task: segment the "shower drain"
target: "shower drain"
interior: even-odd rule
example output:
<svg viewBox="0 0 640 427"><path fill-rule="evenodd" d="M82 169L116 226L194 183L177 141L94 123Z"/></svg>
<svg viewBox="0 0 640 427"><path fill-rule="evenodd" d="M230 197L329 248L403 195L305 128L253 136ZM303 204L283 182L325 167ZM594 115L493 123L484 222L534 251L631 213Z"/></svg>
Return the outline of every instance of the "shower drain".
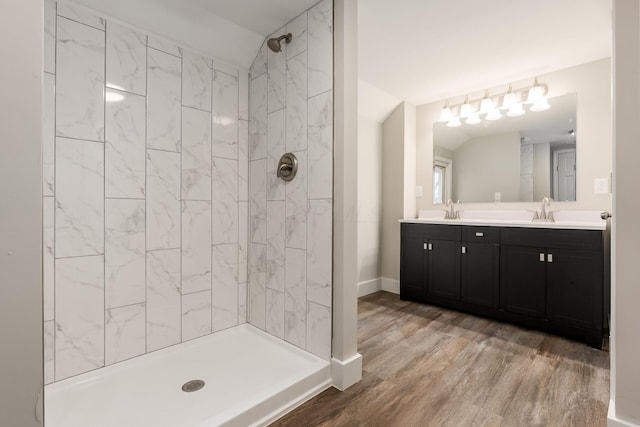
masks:
<svg viewBox="0 0 640 427"><path fill-rule="evenodd" d="M187 382L182 385L182 391L187 392L194 392L199 390L203 388L205 384L205 382L201 380L197 379L195 380L191 380Z"/></svg>

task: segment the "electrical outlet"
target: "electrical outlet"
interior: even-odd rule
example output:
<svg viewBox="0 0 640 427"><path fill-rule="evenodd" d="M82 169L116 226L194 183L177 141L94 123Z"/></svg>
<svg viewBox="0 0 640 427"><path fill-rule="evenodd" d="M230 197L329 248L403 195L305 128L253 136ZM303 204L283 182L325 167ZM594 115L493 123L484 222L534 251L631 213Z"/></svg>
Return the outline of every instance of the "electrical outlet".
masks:
<svg viewBox="0 0 640 427"><path fill-rule="evenodd" d="M594 180L594 194L608 194L609 192L609 179L607 178L597 178L595 179Z"/></svg>
<svg viewBox="0 0 640 427"><path fill-rule="evenodd" d="M501 202L501 192L494 192L494 202Z"/></svg>

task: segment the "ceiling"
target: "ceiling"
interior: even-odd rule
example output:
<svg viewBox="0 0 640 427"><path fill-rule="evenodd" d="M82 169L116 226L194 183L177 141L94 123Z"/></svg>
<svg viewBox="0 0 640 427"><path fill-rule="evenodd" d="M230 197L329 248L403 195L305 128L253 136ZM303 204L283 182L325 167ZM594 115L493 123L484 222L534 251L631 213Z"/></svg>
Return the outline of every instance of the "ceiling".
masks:
<svg viewBox="0 0 640 427"><path fill-rule="evenodd" d="M416 106L468 93L611 56L611 0L427 0L358 0L358 70L360 80L396 99L396 105L386 105L387 115L403 99ZM362 104L375 102L368 90L362 93L366 98ZM385 117L372 118L379 121Z"/></svg>

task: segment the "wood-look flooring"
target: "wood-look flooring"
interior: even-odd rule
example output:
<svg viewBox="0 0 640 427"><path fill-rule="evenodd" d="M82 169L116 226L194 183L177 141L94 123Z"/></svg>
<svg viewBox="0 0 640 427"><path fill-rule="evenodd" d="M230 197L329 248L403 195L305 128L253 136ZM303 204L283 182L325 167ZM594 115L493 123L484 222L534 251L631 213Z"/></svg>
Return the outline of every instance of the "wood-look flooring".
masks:
<svg viewBox="0 0 640 427"><path fill-rule="evenodd" d="M332 387L275 422L272 426L517 426L605 426L609 396L609 352L592 349L584 344L544 333L433 306L401 301L397 295L380 292L359 299L358 333L359 351L363 357L363 380L342 393Z"/></svg>

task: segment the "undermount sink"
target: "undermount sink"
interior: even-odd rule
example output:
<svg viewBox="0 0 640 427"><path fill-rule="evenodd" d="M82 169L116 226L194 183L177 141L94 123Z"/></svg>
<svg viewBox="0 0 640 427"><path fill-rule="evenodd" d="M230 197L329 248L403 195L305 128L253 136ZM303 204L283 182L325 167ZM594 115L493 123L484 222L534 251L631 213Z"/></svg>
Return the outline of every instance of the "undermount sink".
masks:
<svg viewBox="0 0 640 427"><path fill-rule="evenodd" d="M554 222L559 223L595 223L604 222L600 215L601 215L601 211L549 211L550 215L552 215Z"/></svg>
<svg viewBox="0 0 640 427"><path fill-rule="evenodd" d="M525 210L502 211L498 210L459 210L459 216L461 220L472 220L495 221L532 221L534 217L534 212Z"/></svg>
<svg viewBox="0 0 640 427"><path fill-rule="evenodd" d="M418 218L421 219L444 219L446 214L446 210L419 210L418 214Z"/></svg>

